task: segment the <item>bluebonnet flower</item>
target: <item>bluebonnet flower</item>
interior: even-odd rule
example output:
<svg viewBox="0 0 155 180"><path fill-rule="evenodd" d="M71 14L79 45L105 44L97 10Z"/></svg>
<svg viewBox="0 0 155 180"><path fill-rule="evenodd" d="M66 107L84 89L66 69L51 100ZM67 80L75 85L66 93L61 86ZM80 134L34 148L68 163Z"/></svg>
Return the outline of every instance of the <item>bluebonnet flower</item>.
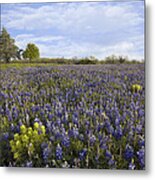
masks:
<svg viewBox="0 0 155 180"><path fill-rule="evenodd" d="M56 148L56 158L57 160L61 160L63 157L63 153L62 148L59 143Z"/></svg>
<svg viewBox="0 0 155 180"><path fill-rule="evenodd" d="M136 164L135 166L133 159L129 164L128 168L131 170L134 170L136 168Z"/></svg>
<svg viewBox="0 0 155 180"><path fill-rule="evenodd" d="M98 138L99 142L101 142L103 138L103 134L98 134Z"/></svg>
<svg viewBox="0 0 155 180"><path fill-rule="evenodd" d="M87 120L86 119L85 124L88 128L90 126L90 122Z"/></svg>
<svg viewBox="0 0 155 180"><path fill-rule="evenodd" d="M44 149L48 147L48 144L45 142L44 141L41 145L41 148Z"/></svg>
<svg viewBox="0 0 155 180"><path fill-rule="evenodd" d="M140 166L143 168L145 167L145 150L143 146L137 153Z"/></svg>
<svg viewBox="0 0 155 180"><path fill-rule="evenodd" d="M46 163L49 157L50 151L50 150L47 146L46 148L44 148L42 153L43 159Z"/></svg>
<svg viewBox="0 0 155 180"><path fill-rule="evenodd" d="M87 151L88 150L84 149L79 152L79 156L80 160L84 160L86 156L87 152Z"/></svg>
<svg viewBox="0 0 155 180"><path fill-rule="evenodd" d="M64 135L62 138L62 145L66 147L69 147L70 145L70 140L68 136Z"/></svg>
<svg viewBox="0 0 155 180"><path fill-rule="evenodd" d="M124 155L126 160L131 160L131 159L134 155L134 151L132 147L133 146L127 145L126 146L126 147Z"/></svg>
<svg viewBox="0 0 155 180"><path fill-rule="evenodd" d="M109 137L105 137L101 139L100 142L100 146L99 147L104 150L108 149L107 148L107 142L109 141Z"/></svg>
<svg viewBox="0 0 155 180"><path fill-rule="evenodd" d="M5 133L3 133L3 140L7 141L9 137L9 133L7 132Z"/></svg>
<svg viewBox="0 0 155 180"><path fill-rule="evenodd" d="M112 159L112 158L108 161L108 165L111 167L113 167L115 164L115 160Z"/></svg>
<svg viewBox="0 0 155 180"><path fill-rule="evenodd" d="M26 167L33 167L33 165L32 161L28 161L26 164Z"/></svg>
<svg viewBox="0 0 155 180"><path fill-rule="evenodd" d="M116 118L115 121L115 126L119 126L120 124L120 118Z"/></svg>
<svg viewBox="0 0 155 180"><path fill-rule="evenodd" d="M8 120L11 121L13 121L13 118L11 112L8 116Z"/></svg>
<svg viewBox="0 0 155 180"><path fill-rule="evenodd" d="M6 106L5 113L8 117L10 115L10 111L9 108L8 109Z"/></svg>
<svg viewBox="0 0 155 180"><path fill-rule="evenodd" d="M21 132L20 131L20 126L22 125L19 125L15 126L14 132L17 133Z"/></svg>
<svg viewBox="0 0 155 180"><path fill-rule="evenodd" d="M85 139L84 140L84 135L82 134L79 135L79 140L84 141Z"/></svg>
<svg viewBox="0 0 155 180"><path fill-rule="evenodd" d="M61 125L61 121L62 120L58 119L57 118L56 123L59 127Z"/></svg>
<svg viewBox="0 0 155 180"><path fill-rule="evenodd" d="M97 128L97 132L100 132L102 130L102 126L99 124L98 123L96 130Z"/></svg>
<svg viewBox="0 0 155 180"><path fill-rule="evenodd" d="M122 128L120 126L116 128L114 134L113 134L117 140L121 138L123 135Z"/></svg>
<svg viewBox="0 0 155 180"><path fill-rule="evenodd" d="M54 136L50 136L49 140L53 143L55 140Z"/></svg>
<svg viewBox="0 0 155 180"><path fill-rule="evenodd" d="M13 123L11 123L10 128L13 133L15 128L15 127Z"/></svg>
<svg viewBox="0 0 155 180"><path fill-rule="evenodd" d="M25 96L31 97L30 96L32 95L31 92L25 92Z"/></svg>
<svg viewBox="0 0 155 180"><path fill-rule="evenodd" d="M90 144L91 146L94 145L95 141L96 141L96 137L93 135L91 135L90 138Z"/></svg>
<svg viewBox="0 0 155 180"><path fill-rule="evenodd" d="M142 137L138 142L138 144L140 147L144 147L145 145L145 141Z"/></svg>
<svg viewBox="0 0 155 180"><path fill-rule="evenodd" d="M57 115L60 119L62 116L62 112L61 111L57 111Z"/></svg>
<svg viewBox="0 0 155 180"><path fill-rule="evenodd" d="M74 124L78 125L78 117L74 115L73 114L72 120Z"/></svg>
<svg viewBox="0 0 155 180"><path fill-rule="evenodd" d="M47 110L48 111L50 112L51 110L51 105L50 104L46 104L45 107Z"/></svg>
<svg viewBox="0 0 155 180"><path fill-rule="evenodd" d="M13 111L12 114L13 119L15 119L15 121L18 117L18 112L17 111Z"/></svg>
<svg viewBox="0 0 155 180"><path fill-rule="evenodd" d="M34 113L39 111L40 109L40 108L37 104L36 106L32 106L31 110L33 111L31 112L35 112Z"/></svg>
<svg viewBox="0 0 155 180"><path fill-rule="evenodd" d="M110 151L108 150L106 150L105 155L107 159L111 159L112 157L112 155Z"/></svg>
<svg viewBox="0 0 155 180"><path fill-rule="evenodd" d="M74 127L76 128L73 127L73 134L74 138L77 138L79 134L79 132L78 128Z"/></svg>
<svg viewBox="0 0 155 180"><path fill-rule="evenodd" d="M105 122L105 126L107 131L109 134L113 134L114 133L114 129L109 120L106 120Z"/></svg>
<svg viewBox="0 0 155 180"><path fill-rule="evenodd" d="M111 124L108 129L108 133L114 135L115 131L114 133L114 128Z"/></svg>
<svg viewBox="0 0 155 180"><path fill-rule="evenodd" d="M141 124L137 124L136 127L136 131L137 133L141 133L143 126Z"/></svg>
<svg viewBox="0 0 155 180"><path fill-rule="evenodd" d="M48 119L51 121L53 117L53 115L52 114L48 114Z"/></svg>
<svg viewBox="0 0 155 180"><path fill-rule="evenodd" d="M145 109L139 109L138 114L139 117L143 117L145 113L144 110Z"/></svg>
<svg viewBox="0 0 155 180"><path fill-rule="evenodd" d="M0 104L0 114L3 115L4 115L4 110Z"/></svg>
<svg viewBox="0 0 155 180"><path fill-rule="evenodd" d="M60 140L62 137L61 131L60 133L58 129L55 133L55 138L56 140Z"/></svg>
<svg viewBox="0 0 155 180"><path fill-rule="evenodd" d="M42 109L40 112L40 115L43 119L45 114L45 113Z"/></svg>
<svg viewBox="0 0 155 180"><path fill-rule="evenodd" d="M73 127L73 129L71 129L68 131L68 135L71 137L77 138L79 134L79 131L77 127Z"/></svg>

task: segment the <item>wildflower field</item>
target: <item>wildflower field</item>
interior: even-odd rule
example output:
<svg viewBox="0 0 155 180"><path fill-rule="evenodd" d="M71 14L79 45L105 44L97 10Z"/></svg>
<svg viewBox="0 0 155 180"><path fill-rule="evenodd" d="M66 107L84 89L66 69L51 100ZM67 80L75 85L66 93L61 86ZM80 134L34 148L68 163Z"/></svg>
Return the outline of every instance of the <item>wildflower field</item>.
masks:
<svg viewBox="0 0 155 180"><path fill-rule="evenodd" d="M1 130L0 139L0 166L27 167L85 168L112 169L145 169L145 92L144 69L144 64L123 64L111 65L72 65L29 67L16 68L12 67L2 68L0 82L0 126Z"/></svg>

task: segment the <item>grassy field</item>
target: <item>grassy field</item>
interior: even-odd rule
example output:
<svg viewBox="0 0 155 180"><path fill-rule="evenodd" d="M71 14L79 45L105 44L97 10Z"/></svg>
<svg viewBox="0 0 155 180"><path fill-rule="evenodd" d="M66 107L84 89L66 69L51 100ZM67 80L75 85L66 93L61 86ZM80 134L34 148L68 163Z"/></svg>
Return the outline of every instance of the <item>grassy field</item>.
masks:
<svg viewBox="0 0 155 180"><path fill-rule="evenodd" d="M18 69L28 67L43 67L54 66L58 66L58 63L57 65L52 63L7 63L9 64L4 63L0 63L0 67L2 70L10 68L14 68Z"/></svg>

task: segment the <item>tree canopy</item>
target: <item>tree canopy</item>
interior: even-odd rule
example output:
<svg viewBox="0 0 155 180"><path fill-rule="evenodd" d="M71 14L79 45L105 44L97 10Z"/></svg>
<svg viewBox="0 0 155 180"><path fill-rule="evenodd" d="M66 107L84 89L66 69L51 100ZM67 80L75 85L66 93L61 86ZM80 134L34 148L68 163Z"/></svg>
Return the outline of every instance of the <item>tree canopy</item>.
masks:
<svg viewBox="0 0 155 180"><path fill-rule="evenodd" d="M34 44L31 43L27 44L26 50L23 52L23 57L30 60L36 59L40 57L39 48Z"/></svg>
<svg viewBox="0 0 155 180"><path fill-rule="evenodd" d="M0 35L0 60L3 60L8 63L11 59L12 58L16 58L16 53L17 55L18 48L15 44L15 40L12 38L11 38L9 34L5 28L4 29L3 27L2 32Z"/></svg>

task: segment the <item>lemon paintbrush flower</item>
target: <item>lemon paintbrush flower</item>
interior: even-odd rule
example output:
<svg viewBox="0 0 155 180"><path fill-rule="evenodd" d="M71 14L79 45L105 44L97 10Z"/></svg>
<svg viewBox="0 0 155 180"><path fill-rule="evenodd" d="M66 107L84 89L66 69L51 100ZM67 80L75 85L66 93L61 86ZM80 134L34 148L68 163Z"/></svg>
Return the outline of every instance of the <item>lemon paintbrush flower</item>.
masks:
<svg viewBox="0 0 155 180"><path fill-rule="evenodd" d="M33 134L34 137L38 135L38 131L36 129L35 131L34 129Z"/></svg>
<svg viewBox="0 0 155 180"><path fill-rule="evenodd" d="M19 134L17 133L15 134L14 135L14 139L15 141L19 140Z"/></svg>
<svg viewBox="0 0 155 180"><path fill-rule="evenodd" d="M29 128L28 129L27 135L30 137L31 137L33 133L33 129L31 127Z"/></svg>
<svg viewBox="0 0 155 180"><path fill-rule="evenodd" d="M22 136L22 141L27 144L29 140L28 136L26 134Z"/></svg>
<svg viewBox="0 0 155 180"><path fill-rule="evenodd" d="M19 153L15 152L17 153L14 153L14 159L18 159L19 157Z"/></svg>
<svg viewBox="0 0 155 180"><path fill-rule="evenodd" d="M43 141L44 141L46 136L45 135L46 129L44 125L40 125L40 124L36 122L33 127L28 127L28 128L24 125L20 126L20 133L18 133L14 134L14 139L10 141L11 152L13 153L14 159L19 160L20 162L20 160L23 155L23 154L28 153L29 156L32 156L37 150L38 146L40 146Z"/></svg>
<svg viewBox="0 0 155 180"><path fill-rule="evenodd" d="M138 84L133 84L131 88L133 92L139 92L142 88L142 86Z"/></svg>
<svg viewBox="0 0 155 180"><path fill-rule="evenodd" d="M45 126L42 125L41 128L42 133L45 134L46 131Z"/></svg>
<svg viewBox="0 0 155 180"><path fill-rule="evenodd" d="M16 147L19 148L21 147L21 142L18 140L16 143Z"/></svg>
<svg viewBox="0 0 155 180"><path fill-rule="evenodd" d="M36 122L34 124L34 129L38 129L39 128L39 124L40 123Z"/></svg>
<svg viewBox="0 0 155 180"><path fill-rule="evenodd" d="M21 125L20 128L21 133L24 134L26 133L27 129L25 125Z"/></svg>

